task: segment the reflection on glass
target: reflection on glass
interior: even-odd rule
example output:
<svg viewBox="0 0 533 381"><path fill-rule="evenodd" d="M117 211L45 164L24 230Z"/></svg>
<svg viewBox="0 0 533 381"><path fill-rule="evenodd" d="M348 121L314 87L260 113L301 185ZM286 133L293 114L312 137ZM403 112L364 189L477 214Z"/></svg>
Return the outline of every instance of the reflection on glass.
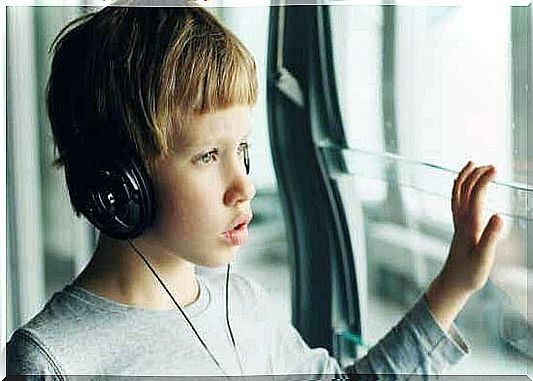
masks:
<svg viewBox="0 0 533 381"><path fill-rule="evenodd" d="M406 312L442 267L454 232L450 202L453 183L459 169L470 159L477 165L494 164L498 171L497 180L490 185L485 204L485 221L496 212L504 219L505 231L498 245L494 268L488 285L472 298L456 321L472 346L472 354L451 370L449 374L525 374L532 351L526 343L533 330L533 320L527 320L528 269L533 263L528 261L527 248L528 226L533 218L531 204L533 189L524 174L527 169L527 153L522 140L527 137L526 108L516 97L516 89L527 88L527 78L516 74L517 62L526 62L531 53L514 31L524 27L516 24L528 18L515 16L528 8L495 7L480 16L480 9L472 7L420 7L330 6L329 10L332 30L334 60L341 112L347 140L347 147L321 147L332 180L345 190L343 202L359 205L362 223L352 223L353 237L364 236L367 309L364 313L363 339L372 345ZM382 107L393 96L393 108ZM389 52L383 46L392 42L393 48ZM384 94L385 89L392 89L392 94Z"/></svg>

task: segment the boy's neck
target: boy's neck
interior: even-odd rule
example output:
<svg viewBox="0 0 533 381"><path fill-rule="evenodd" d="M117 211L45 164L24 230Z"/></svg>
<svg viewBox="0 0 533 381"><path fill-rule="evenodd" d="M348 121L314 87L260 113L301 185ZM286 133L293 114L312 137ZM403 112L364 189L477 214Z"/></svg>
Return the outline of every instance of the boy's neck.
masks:
<svg viewBox="0 0 533 381"><path fill-rule="evenodd" d="M159 282L138 254L131 247L127 241L120 241L101 235L97 248L88 264L74 282L78 285L96 294L116 302L145 309L162 310L176 309L175 305ZM180 258L176 255L152 249L141 239L135 239L134 244L150 264L181 307L187 306L197 300L199 296L199 286L196 278L194 264Z"/></svg>

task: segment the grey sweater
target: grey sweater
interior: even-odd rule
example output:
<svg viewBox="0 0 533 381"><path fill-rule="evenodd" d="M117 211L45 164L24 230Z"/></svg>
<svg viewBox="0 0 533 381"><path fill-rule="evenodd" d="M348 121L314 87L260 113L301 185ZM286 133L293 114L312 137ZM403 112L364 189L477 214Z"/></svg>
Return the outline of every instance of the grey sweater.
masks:
<svg viewBox="0 0 533 381"><path fill-rule="evenodd" d="M7 375L52 375L44 379L59 380L80 379L72 375L90 376L81 379L101 380L110 375L133 376L182 376L221 375L220 371L198 340L178 310L160 311L148 310L120 304L92 293L71 283L51 298L43 309L30 321L15 331L7 345ZM448 335L441 330L428 309L426 300L423 296L394 328L362 358L346 369L341 369L337 361L323 348L310 349L290 322L280 321L270 314L268 295L259 285L236 273L232 273L230 279L230 317L240 359L246 375L304 375L379 374L381 379L407 379L410 374L439 374L447 365L456 363L469 350L454 325ZM225 322L225 274L199 275L200 293L198 300L183 309L227 375L240 375L238 363Z"/></svg>

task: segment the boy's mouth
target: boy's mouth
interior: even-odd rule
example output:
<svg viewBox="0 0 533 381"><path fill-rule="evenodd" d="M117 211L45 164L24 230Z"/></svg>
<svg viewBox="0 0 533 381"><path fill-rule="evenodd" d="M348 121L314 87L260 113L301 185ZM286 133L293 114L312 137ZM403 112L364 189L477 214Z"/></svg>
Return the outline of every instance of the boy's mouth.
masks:
<svg viewBox="0 0 533 381"><path fill-rule="evenodd" d="M235 219L231 225L232 227L224 232L223 234L224 234L237 230L242 229L243 227L248 225L253 217L253 215L251 211L249 212L241 215L237 218Z"/></svg>

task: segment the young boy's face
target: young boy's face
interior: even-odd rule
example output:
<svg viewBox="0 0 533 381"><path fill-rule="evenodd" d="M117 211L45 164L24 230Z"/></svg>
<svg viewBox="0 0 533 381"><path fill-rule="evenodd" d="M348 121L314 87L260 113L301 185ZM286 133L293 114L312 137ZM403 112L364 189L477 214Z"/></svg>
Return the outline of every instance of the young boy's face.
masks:
<svg viewBox="0 0 533 381"><path fill-rule="evenodd" d="M184 126L176 140L175 154L158 161L152 178L158 207L153 227L145 234L150 241L192 263L204 266L221 266L233 260L234 254L241 245L229 242L222 234L232 228L236 219L244 214L251 213L251 201L255 194L255 189L246 173L244 162L244 144L250 131L250 106L235 106L229 108L195 117L189 125Z"/></svg>

